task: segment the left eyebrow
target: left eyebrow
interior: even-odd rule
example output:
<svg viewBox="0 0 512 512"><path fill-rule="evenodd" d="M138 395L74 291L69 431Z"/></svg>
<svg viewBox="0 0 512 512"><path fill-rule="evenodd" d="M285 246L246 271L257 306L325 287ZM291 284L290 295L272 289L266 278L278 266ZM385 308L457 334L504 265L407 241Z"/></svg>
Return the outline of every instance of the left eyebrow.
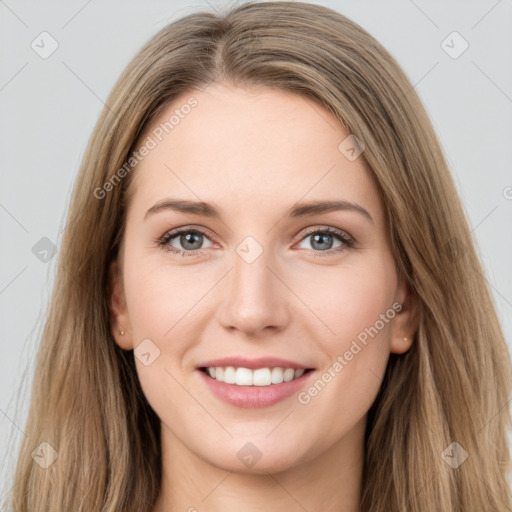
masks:
<svg viewBox="0 0 512 512"><path fill-rule="evenodd" d="M335 200L331 201L315 201L304 203L297 203L285 211L285 216L293 218L303 217L309 215L318 215L328 213L334 211L354 211L361 214L373 224L374 220L368 211L360 205L344 200ZM221 208L213 203L168 198L157 203L147 210L144 219L151 215L164 210L171 210L218 219L222 219Z"/></svg>
<svg viewBox="0 0 512 512"><path fill-rule="evenodd" d="M297 203L288 210L285 215L293 218L306 216L307 215L317 215L327 213L334 211L354 211L361 214L373 224L374 220L368 211L359 204L343 200L334 200L332 201L321 201L302 203Z"/></svg>

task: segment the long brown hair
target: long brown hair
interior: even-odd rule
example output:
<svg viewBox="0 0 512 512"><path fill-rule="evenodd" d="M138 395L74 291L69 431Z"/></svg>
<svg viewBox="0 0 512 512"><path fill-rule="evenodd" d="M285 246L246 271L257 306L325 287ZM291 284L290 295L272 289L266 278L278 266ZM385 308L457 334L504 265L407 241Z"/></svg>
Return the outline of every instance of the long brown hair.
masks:
<svg viewBox="0 0 512 512"><path fill-rule="evenodd" d="M237 85L263 85L302 94L321 103L338 118L341 124L365 144L364 156L384 201L396 265L419 301L419 325L412 348L403 355L391 355L381 390L368 415L361 510L365 512L511 511L511 499L506 477L510 462L506 436L510 423L508 397L511 384L511 369L507 348L458 195L432 125L410 81L390 54L367 32L341 14L321 6L294 1L245 3L221 15L204 12L189 14L161 29L136 55L119 78L94 129L77 178L60 251L56 281L39 350L27 425L16 469L10 507L16 512L101 511L151 511L159 491L161 474L159 419L146 401L138 381L132 352L120 350L111 335L109 307L109 265L115 260L123 232L127 200L126 191L135 170L125 166L150 122L175 98L220 79ZM46 469L33 458L36 448L43 454Z"/></svg>

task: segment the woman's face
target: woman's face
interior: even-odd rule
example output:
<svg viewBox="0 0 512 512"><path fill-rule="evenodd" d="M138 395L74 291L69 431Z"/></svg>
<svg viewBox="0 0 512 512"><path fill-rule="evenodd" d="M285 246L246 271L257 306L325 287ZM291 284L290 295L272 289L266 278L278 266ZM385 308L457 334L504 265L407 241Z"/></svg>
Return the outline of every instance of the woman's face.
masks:
<svg viewBox="0 0 512 512"><path fill-rule="evenodd" d="M406 298L405 286L399 284L387 234L383 205L357 146L333 115L312 100L287 92L270 89L239 89L217 83L200 92L195 90L175 100L155 121L142 140L147 150L139 149L140 162L134 173L126 227L119 262L122 276L111 299L115 340L123 349L134 349L137 372L146 398L162 422L165 439L214 466L228 470L259 473L280 471L316 458L328 450L362 438L367 413L379 390L390 352L402 353L409 348L411 333L408 309L399 311ZM317 203L341 202L338 208L313 207Z"/></svg>

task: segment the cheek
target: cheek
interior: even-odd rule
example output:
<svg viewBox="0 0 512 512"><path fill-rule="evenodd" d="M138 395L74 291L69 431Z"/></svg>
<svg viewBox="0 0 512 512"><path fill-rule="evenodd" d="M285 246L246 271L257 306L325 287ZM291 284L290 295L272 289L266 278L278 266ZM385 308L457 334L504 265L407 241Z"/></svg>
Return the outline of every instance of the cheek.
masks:
<svg viewBox="0 0 512 512"><path fill-rule="evenodd" d="M175 339L175 333L186 324L190 325L190 319L194 317L195 311L202 298L211 286L192 271L192 267L186 270L175 267L167 267L161 264L157 265L149 263L127 270L126 275L125 290L132 327L136 344L138 339L149 338L163 342L164 339Z"/></svg>
<svg viewBox="0 0 512 512"><path fill-rule="evenodd" d="M329 433L318 439L316 449L327 449L329 445L349 432L357 422L363 419L372 405L380 389L389 357L391 324L394 314L388 294L369 284L358 289L359 293L349 294L349 287L337 303L337 316L334 311L329 325L337 335L318 338L317 342L327 357L325 365L318 370L316 379L297 396L300 417L305 431L313 432L323 424L331 425ZM335 305L329 305L331 309L336 309ZM387 321L382 320L383 314Z"/></svg>
<svg viewBox="0 0 512 512"><path fill-rule="evenodd" d="M301 290L296 294L308 299L304 301L318 317L317 323L323 326L323 330L318 330L319 340L326 340L331 348L327 351L331 353L335 347L338 350L343 347L344 343L353 339L375 324L383 314L391 308L396 290L396 275L393 269L393 264L386 258L369 259L366 264L350 265L318 271L314 278L300 284L298 282L295 289ZM387 332L390 325L389 321L383 327L379 321L379 331Z"/></svg>
<svg viewBox="0 0 512 512"><path fill-rule="evenodd" d="M137 373L144 395L159 417L170 424L177 411L190 408L193 404L189 396L179 383L183 382L187 368L183 364L194 341L201 338L193 332L197 328L194 318L199 301L206 291L198 283L192 272L184 272L161 263L157 265L149 261L136 265L134 257L132 264L125 265L125 291L133 337ZM137 346L145 342L153 361L147 366L138 355Z"/></svg>
<svg viewBox="0 0 512 512"><path fill-rule="evenodd" d="M314 336L318 347L327 357L325 364L320 373L320 382L304 396L303 404L309 400L317 403L313 407L322 408L329 405L340 412L352 409L351 418L357 417L369 408L380 387L389 356L393 318L397 315L392 307L397 284L392 257L376 257L369 260L367 265L339 267L326 275L319 273L318 278L301 288L301 294L308 299L308 304L322 322L316 320ZM316 414L327 415L327 411L316 410ZM313 318L307 325L313 325Z"/></svg>

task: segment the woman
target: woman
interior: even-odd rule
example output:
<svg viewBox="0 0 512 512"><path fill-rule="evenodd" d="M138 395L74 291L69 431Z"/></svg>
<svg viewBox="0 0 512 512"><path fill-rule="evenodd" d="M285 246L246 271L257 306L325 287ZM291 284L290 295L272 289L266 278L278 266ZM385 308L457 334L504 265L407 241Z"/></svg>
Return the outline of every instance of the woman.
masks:
<svg viewBox="0 0 512 512"><path fill-rule="evenodd" d="M510 370L508 352L457 193L432 126L410 82L388 52L362 28L329 8L298 2L246 3L221 16L196 12L170 24L153 37L123 71L94 130L77 179L62 246L57 279L40 350L28 422L16 472L11 506L16 512L35 511L308 510L394 512L512 510L507 482Z"/></svg>

